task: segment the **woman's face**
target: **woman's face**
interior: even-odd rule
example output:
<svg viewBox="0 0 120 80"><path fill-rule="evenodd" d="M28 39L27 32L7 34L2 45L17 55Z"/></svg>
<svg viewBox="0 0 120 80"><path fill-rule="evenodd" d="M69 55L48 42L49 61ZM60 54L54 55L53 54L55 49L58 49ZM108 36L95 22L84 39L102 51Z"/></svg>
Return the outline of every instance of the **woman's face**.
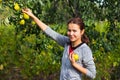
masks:
<svg viewBox="0 0 120 80"><path fill-rule="evenodd" d="M81 40L81 37L84 32L84 30L81 31L80 28L80 26L76 24L72 23L71 23L69 24L68 25L68 29L67 34L71 42L76 42L74 43L78 42L77 43L83 42Z"/></svg>

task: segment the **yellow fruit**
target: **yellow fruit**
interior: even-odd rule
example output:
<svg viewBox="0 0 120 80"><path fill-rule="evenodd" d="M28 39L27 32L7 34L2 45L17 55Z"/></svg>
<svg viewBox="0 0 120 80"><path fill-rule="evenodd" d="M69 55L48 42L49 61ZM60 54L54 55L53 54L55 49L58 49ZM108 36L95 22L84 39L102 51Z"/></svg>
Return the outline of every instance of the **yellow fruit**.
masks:
<svg viewBox="0 0 120 80"><path fill-rule="evenodd" d="M23 13L24 20L25 19L29 19L29 15L28 15L25 13Z"/></svg>
<svg viewBox="0 0 120 80"><path fill-rule="evenodd" d="M16 11L20 10L20 7L18 3L15 3L14 8Z"/></svg>
<svg viewBox="0 0 120 80"><path fill-rule="evenodd" d="M79 58L78 54L74 53L73 54L73 58L74 58L76 62L77 60L78 62Z"/></svg>
<svg viewBox="0 0 120 80"><path fill-rule="evenodd" d="M25 20L23 19L22 20L21 19L19 23L21 24L19 25L24 25L25 24Z"/></svg>
<svg viewBox="0 0 120 80"><path fill-rule="evenodd" d="M3 0L0 0L0 4L2 1Z"/></svg>
<svg viewBox="0 0 120 80"><path fill-rule="evenodd" d="M3 64L0 65L0 70L3 70L4 68Z"/></svg>
<svg viewBox="0 0 120 80"><path fill-rule="evenodd" d="M31 21L31 24L33 25L37 24L33 21Z"/></svg>

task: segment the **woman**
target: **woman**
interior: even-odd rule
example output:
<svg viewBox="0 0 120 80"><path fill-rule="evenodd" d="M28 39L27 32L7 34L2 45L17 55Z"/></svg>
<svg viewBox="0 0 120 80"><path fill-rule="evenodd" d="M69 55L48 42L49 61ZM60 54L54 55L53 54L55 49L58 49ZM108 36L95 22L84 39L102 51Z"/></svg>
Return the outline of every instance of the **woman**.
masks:
<svg viewBox="0 0 120 80"><path fill-rule="evenodd" d="M28 14L37 24L40 28L41 29L49 36L58 43L62 46L64 47L64 49L62 59L62 64L61 69L60 80L82 80L82 74L84 74L88 76L89 78L94 79L96 75L96 71L95 64L93 60L92 52L90 48L89 48L87 44L89 41L89 40L85 34L84 35L85 31L85 30L83 21L79 18L73 18L68 21L67 27L68 31L67 29L67 35L69 36L64 36L54 31L44 23L40 20L32 13L30 9L23 9L22 12ZM77 60L75 59L74 54L77 54L77 58L79 58Z"/></svg>

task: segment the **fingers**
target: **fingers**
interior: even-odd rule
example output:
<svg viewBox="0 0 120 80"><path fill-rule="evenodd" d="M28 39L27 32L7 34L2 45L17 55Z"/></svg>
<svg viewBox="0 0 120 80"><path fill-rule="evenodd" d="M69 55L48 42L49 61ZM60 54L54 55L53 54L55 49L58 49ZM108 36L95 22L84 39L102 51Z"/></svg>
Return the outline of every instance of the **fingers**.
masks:
<svg viewBox="0 0 120 80"><path fill-rule="evenodd" d="M27 12L31 12L32 11L28 8L24 8L23 7L22 12L27 13Z"/></svg>
<svg viewBox="0 0 120 80"><path fill-rule="evenodd" d="M69 55L70 62L73 64L75 63L75 60L73 56L74 54L74 52L71 52Z"/></svg>
<svg viewBox="0 0 120 80"><path fill-rule="evenodd" d="M25 11L23 8L22 10L23 14Z"/></svg>
<svg viewBox="0 0 120 80"><path fill-rule="evenodd" d="M72 60L72 53L73 53L72 51L69 55L69 59Z"/></svg>
<svg viewBox="0 0 120 80"><path fill-rule="evenodd" d="M73 56L73 52L69 54L69 58L71 62L72 61L73 63L74 59Z"/></svg>
<svg viewBox="0 0 120 80"><path fill-rule="evenodd" d="M21 10L23 11L21 12L26 13L26 10L24 9Z"/></svg>
<svg viewBox="0 0 120 80"><path fill-rule="evenodd" d="M70 62L72 59L72 54L70 52L69 56Z"/></svg>

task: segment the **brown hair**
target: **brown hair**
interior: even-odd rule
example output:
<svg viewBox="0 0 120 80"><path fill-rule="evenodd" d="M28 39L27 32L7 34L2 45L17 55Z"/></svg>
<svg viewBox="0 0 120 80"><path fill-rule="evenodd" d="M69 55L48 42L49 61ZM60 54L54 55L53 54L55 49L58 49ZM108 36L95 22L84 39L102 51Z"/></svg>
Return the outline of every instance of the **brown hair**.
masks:
<svg viewBox="0 0 120 80"><path fill-rule="evenodd" d="M81 30L85 29L85 25L82 19L78 17L77 18L73 18L68 21L67 24L67 25L71 23L72 23L76 24L80 26L80 30ZM85 33L84 33L81 38L82 42L87 43L88 45L89 39Z"/></svg>

